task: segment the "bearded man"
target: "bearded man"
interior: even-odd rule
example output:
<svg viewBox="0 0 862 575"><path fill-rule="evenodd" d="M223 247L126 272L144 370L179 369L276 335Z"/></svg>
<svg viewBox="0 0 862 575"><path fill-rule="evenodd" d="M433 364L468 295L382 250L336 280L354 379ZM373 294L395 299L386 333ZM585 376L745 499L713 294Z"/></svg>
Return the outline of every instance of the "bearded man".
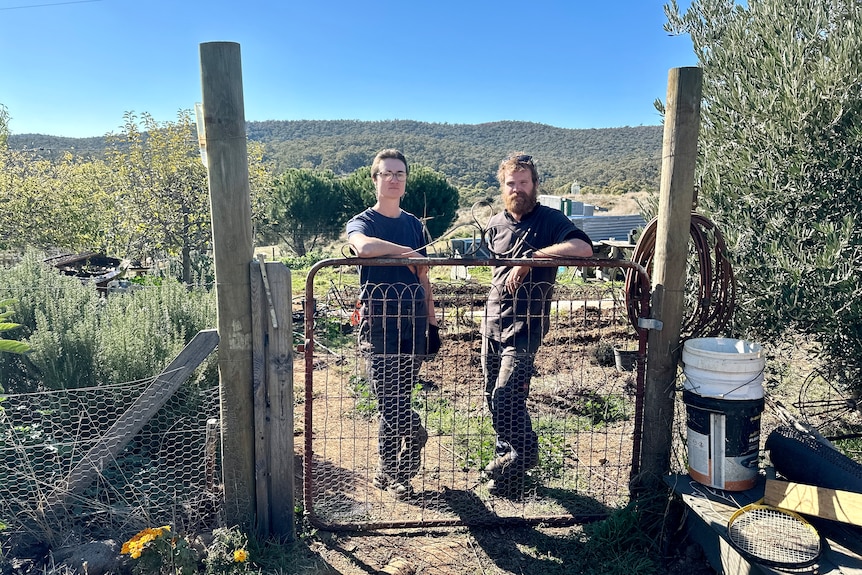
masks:
<svg viewBox="0 0 862 575"><path fill-rule="evenodd" d="M487 301L482 328L482 365L485 387L485 398L496 434L496 456L485 468L490 494L517 499L523 495L525 472L539 463L538 438L526 406L535 355L550 325L550 306L558 267L530 267L530 258L590 257L594 254L590 239L560 211L538 204L539 186L538 172L531 156L516 153L501 162L497 174L505 210L490 219L486 238L491 252L496 258L525 259L524 263L515 267L497 266L493 268L492 285Z"/></svg>

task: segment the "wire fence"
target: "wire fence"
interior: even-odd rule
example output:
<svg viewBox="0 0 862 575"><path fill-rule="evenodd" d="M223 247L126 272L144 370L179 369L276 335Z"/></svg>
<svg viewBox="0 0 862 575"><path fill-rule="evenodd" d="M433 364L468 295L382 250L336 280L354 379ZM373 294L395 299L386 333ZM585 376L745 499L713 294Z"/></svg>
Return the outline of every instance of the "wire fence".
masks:
<svg viewBox="0 0 862 575"><path fill-rule="evenodd" d="M313 523L323 528L357 530L393 527L422 527L520 522L568 524L596 520L628 501L630 476L638 464L638 396L642 381L632 359L639 347L638 335L629 322L621 282L564 281L557 285L549 301L548 332L535 357L527 406L538 441L538 462L524 476L523 497L502 497L490 490L484 468L495 456L495 429L488 409L483 378L481 322L486 313L489 285L470 279L434 283L434 296L442 341L441 351L423 361L414 380L408 365L393 360L392 380L412 381L404 406L418 422L382 425L386 407L379 404L387 399L375 391L370 370L377 369L358 345L348 320L358 296L354 277L345 282L341 273L328 284L314 279L314 273L308 278L306 300L315 302L306 318L305 448L304 453L305 507ZM378 477L386 455L388 434L420 425L428 434L419 461L407 460L410 496L404 497L381 484ZM461 273L485 262L461 260ZM570 279L579 267L573 266L559 273ZM341 260L326 265L338 269Z"/></svg>
<svg viewBox="0 0 862 575"><path fill-rule="evenodd" d="M549 330L536 356L528 405L539 442L538 464L527 473L526 498L516 501L490 494L481 471L493 456L495 434L487 408L482 380L480 324L490 286L467 276L477 262L459 261L449 282L435 282L434 291L443 342L440 351L422 363L409 398L428 434L413 482L417 497L401 501L373 484L378 465L379 416L366 374L367 362L356 343L356 327L349 321L358 297L354 266L330 266L343 271L312 289L313 313L295 309L295 319L304 315L312 335L304 363L296 362L294 379L306 378L305 394L297 394L294 427L304 435L303 487L305 510L313 523L334 528L365 529L377 526L436 526L521 521L568 523L595 520L628 501L630 476L638 461L638 398L644 367L630 362L639 345L637 332L630 326L622 283L575 280L576 265L560 271L560 279L550 303ZM158 378L103 386L3 395L0 404L0 517L3 538L30 535L53 546L100 538L121 538L153 525L171 524L177 532L194 532L218 526L223 517L219 431L219 389L212 379L203 378L154 393ZM138 428L120 426L124 420L157 394L158 402ZM94 465L89 455L111 441L119 447ZM89 472L93 481L79 481L75 490L70 489L70 480Z"/></svg>
<svg viewBox="0 0 862 575"><path fill-rule="evenodd" d="M171 524L179 531L190 532L215 525L220 509L218 434L219 399L217 386L188 383L165 389L164 383L172 374L161 374L159 378L97 387L3 395L0 410L0 518L4 537L30 536L53 547L91 539L124 537L148 526ZM117 445L115 450L106 449L105 445Z"/></svg>

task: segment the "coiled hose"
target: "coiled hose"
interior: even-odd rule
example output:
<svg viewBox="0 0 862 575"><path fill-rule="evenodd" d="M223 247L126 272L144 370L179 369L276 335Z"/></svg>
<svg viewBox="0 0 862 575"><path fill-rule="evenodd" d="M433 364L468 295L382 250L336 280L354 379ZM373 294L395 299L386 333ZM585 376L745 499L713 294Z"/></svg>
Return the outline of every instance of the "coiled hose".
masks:
<svg viewBox="0 0 862 575"><path fill-rule="evenodd" d="M734 312L736 296L736 283L730 263L726 256L726 245L723 236L712 221L696 213L692 213L690 228L699 279L693 304L687 304L680 332L680 342L693 337L714 337L721 333L731 320ZM638 317L649 317L650 309L641 309L643 292L648 285L633 268L626 272L625 291L629 320L635 330L639 330ZM641 265L652 275L652 266L655 253L656 234L658 221L654 218L645 227L637 243L632 256L632 261Z"/></svg>

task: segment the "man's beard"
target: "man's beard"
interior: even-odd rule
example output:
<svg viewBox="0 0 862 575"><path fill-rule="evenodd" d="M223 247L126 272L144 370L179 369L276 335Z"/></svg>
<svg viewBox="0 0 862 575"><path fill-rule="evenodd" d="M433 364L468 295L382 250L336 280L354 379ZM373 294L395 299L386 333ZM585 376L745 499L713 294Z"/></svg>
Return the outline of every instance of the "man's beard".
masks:
<svg viewBox="0 0 862 575"><path fill-rule="evenodd" d="M535 192L531 194L521 202L521 197L515 194L504 196L504 204L507 211L511 214L518 216L522 216L529 213L534 209L538 202L538 196Z"/></svg>

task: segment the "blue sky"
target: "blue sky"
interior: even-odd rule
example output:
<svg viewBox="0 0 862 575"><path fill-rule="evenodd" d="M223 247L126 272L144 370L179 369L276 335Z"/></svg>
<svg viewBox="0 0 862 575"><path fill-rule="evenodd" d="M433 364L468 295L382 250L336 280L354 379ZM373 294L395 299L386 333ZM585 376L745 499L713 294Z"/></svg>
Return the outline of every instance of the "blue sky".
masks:
<svg viewBox="0 0 862 575"><path fill-rule="evenodd" d="M504 120L521 120L568 128L596 128L661 124L652 101L666 98L668 69L698 64L688 37L669 37L662 27L665 21L662 0L587 1L583 0L435 0L406 0L384 3L349 0L172 0L0 0L0 103L8 107L12 134L36 133L75 137L98 136L121 130L124 112L149 113L159 122L175 120L179 110L191 110L201 99L199 44L218 40L240 43L246 120L379 120L398 119L471 124Z"/></svg>

